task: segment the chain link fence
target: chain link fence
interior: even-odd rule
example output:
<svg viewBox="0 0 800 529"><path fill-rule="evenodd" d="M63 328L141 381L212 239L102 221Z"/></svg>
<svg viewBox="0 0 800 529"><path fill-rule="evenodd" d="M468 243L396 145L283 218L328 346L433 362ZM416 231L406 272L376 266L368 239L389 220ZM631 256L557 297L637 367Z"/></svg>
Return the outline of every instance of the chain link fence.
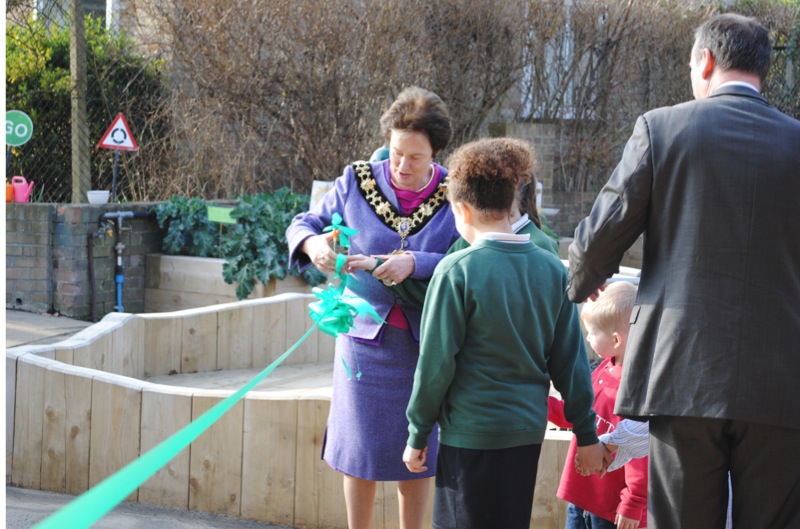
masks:
<svg viewBox="0 0 800 529"><path fill-rule="evenodd" d="M141 201L156 195L150 188L160 171L167 166L170 147L168 137L168 93L161 78L161 59L157 56L135 54L133 43L124 36L105 30L105 19L90 15L85 18L86 50L86 123L80 127L73 127L70 67L70 32L65 13L56 9L35 16L20 7L7 9L6 54L6 109L24 111L33 121L33 134L27 143L7 150L7 177L22 176L34 183L31 201L57 203L72 202L73 179L72 160L73 149L77 146L89 150L91 189L113 190L115 149L100 148L98 144L119 113L123 113L140 151L120 151L116 187L116 198L120 201Z"/></svg>

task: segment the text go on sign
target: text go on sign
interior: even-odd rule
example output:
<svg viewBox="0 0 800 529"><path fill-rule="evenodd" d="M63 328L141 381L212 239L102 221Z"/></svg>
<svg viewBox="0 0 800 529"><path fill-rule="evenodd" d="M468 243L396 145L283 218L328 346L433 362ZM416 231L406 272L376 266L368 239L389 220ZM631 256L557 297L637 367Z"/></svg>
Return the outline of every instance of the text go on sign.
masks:
<svg viewBox="0 0 800 529"><path fill-rule="evenodd" d="M30 140L33 130L33 124L31 118L22 111L14 110L6 112L6 144L13 146L18 146L23 144Z"/></svg>

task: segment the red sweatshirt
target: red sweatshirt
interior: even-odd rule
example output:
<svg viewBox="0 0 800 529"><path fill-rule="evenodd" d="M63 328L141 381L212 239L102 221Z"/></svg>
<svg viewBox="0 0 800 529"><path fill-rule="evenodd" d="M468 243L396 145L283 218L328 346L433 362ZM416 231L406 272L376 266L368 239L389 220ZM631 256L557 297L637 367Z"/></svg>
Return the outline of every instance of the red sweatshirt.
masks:
<svg viewBox="0 0 800 529"><path fill-rule="evenodd" d="M558 497L586 511L613 522L617 514L630 518L640 520L639 528L646 527L647 517L647 476L648 458L634 459L618 470L608 473L602 478L595 474L585 477L578 474L574 467L574 461L577 450L576 440L573 435L557 494ZM595 397L594 409L597 415L597 435L612 432L621 420L613 412L623 366L616 366L610 359L606 359L593 371L592 380ZM548 420L563 429L573 427L564 417L564 401L549 396Z"/></svg>

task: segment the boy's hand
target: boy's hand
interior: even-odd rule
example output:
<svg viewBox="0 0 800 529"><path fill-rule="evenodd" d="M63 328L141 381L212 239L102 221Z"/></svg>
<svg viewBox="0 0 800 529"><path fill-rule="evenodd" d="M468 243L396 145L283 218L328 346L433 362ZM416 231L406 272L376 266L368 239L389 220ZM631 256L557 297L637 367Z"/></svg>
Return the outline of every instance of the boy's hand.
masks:
<svg viewBox="0 0 800 529"><path fill-rule="evenodd" d="M607 468L613 459L611 454L602 443L598 443L577 448L577 453L575 459L575 463L576 471L583 476L587 476L602 471Z"/></svg>
<svg viewBox="0 0 800 529"><path fill-rule="evenodd" d="M638 529L639 524L639 520L635 520L630 518L627 518L617 513L615 520L615 524L617 527L617 529Z"/></svg>
<svg viewBox="0 0 800 529"><path fill-rule="evenodd" d="M421 473L427 471L429 467L425 466L427 454L427 447L421 449L415 449L409 446L406 446L403 456L403 460L410 472L415 473Z"/></svg>

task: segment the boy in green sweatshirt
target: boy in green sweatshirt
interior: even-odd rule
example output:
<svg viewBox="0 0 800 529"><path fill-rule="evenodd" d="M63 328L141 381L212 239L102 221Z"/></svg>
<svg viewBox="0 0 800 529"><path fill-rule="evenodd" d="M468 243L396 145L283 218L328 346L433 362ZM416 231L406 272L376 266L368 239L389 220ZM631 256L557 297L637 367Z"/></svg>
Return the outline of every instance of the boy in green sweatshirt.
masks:
<svg viewBox="0 0 800 529"><path fill-rule="evenodd" d="M430 282L423 309L420 354L407 413L410 433L403 459L411 472L426 471L426 440L435 423L439 422L440 450L437 463L433 524L435 529L501 527L505 529L529 528L538 459L547 424L547 400L551 380L565 401L565 412L574 426L580 463L587 471L600 471L606 452L597 440L590 371L576 308L567 298L568 272L557 257L531 244L528 235L514 234L509 219L520 174L529 174L535 159L529 143L508 137L475 141L459 148L446 163L449 170L448 195L456 220L457 229L471 247L446 256L437 267Z"/></svg>

